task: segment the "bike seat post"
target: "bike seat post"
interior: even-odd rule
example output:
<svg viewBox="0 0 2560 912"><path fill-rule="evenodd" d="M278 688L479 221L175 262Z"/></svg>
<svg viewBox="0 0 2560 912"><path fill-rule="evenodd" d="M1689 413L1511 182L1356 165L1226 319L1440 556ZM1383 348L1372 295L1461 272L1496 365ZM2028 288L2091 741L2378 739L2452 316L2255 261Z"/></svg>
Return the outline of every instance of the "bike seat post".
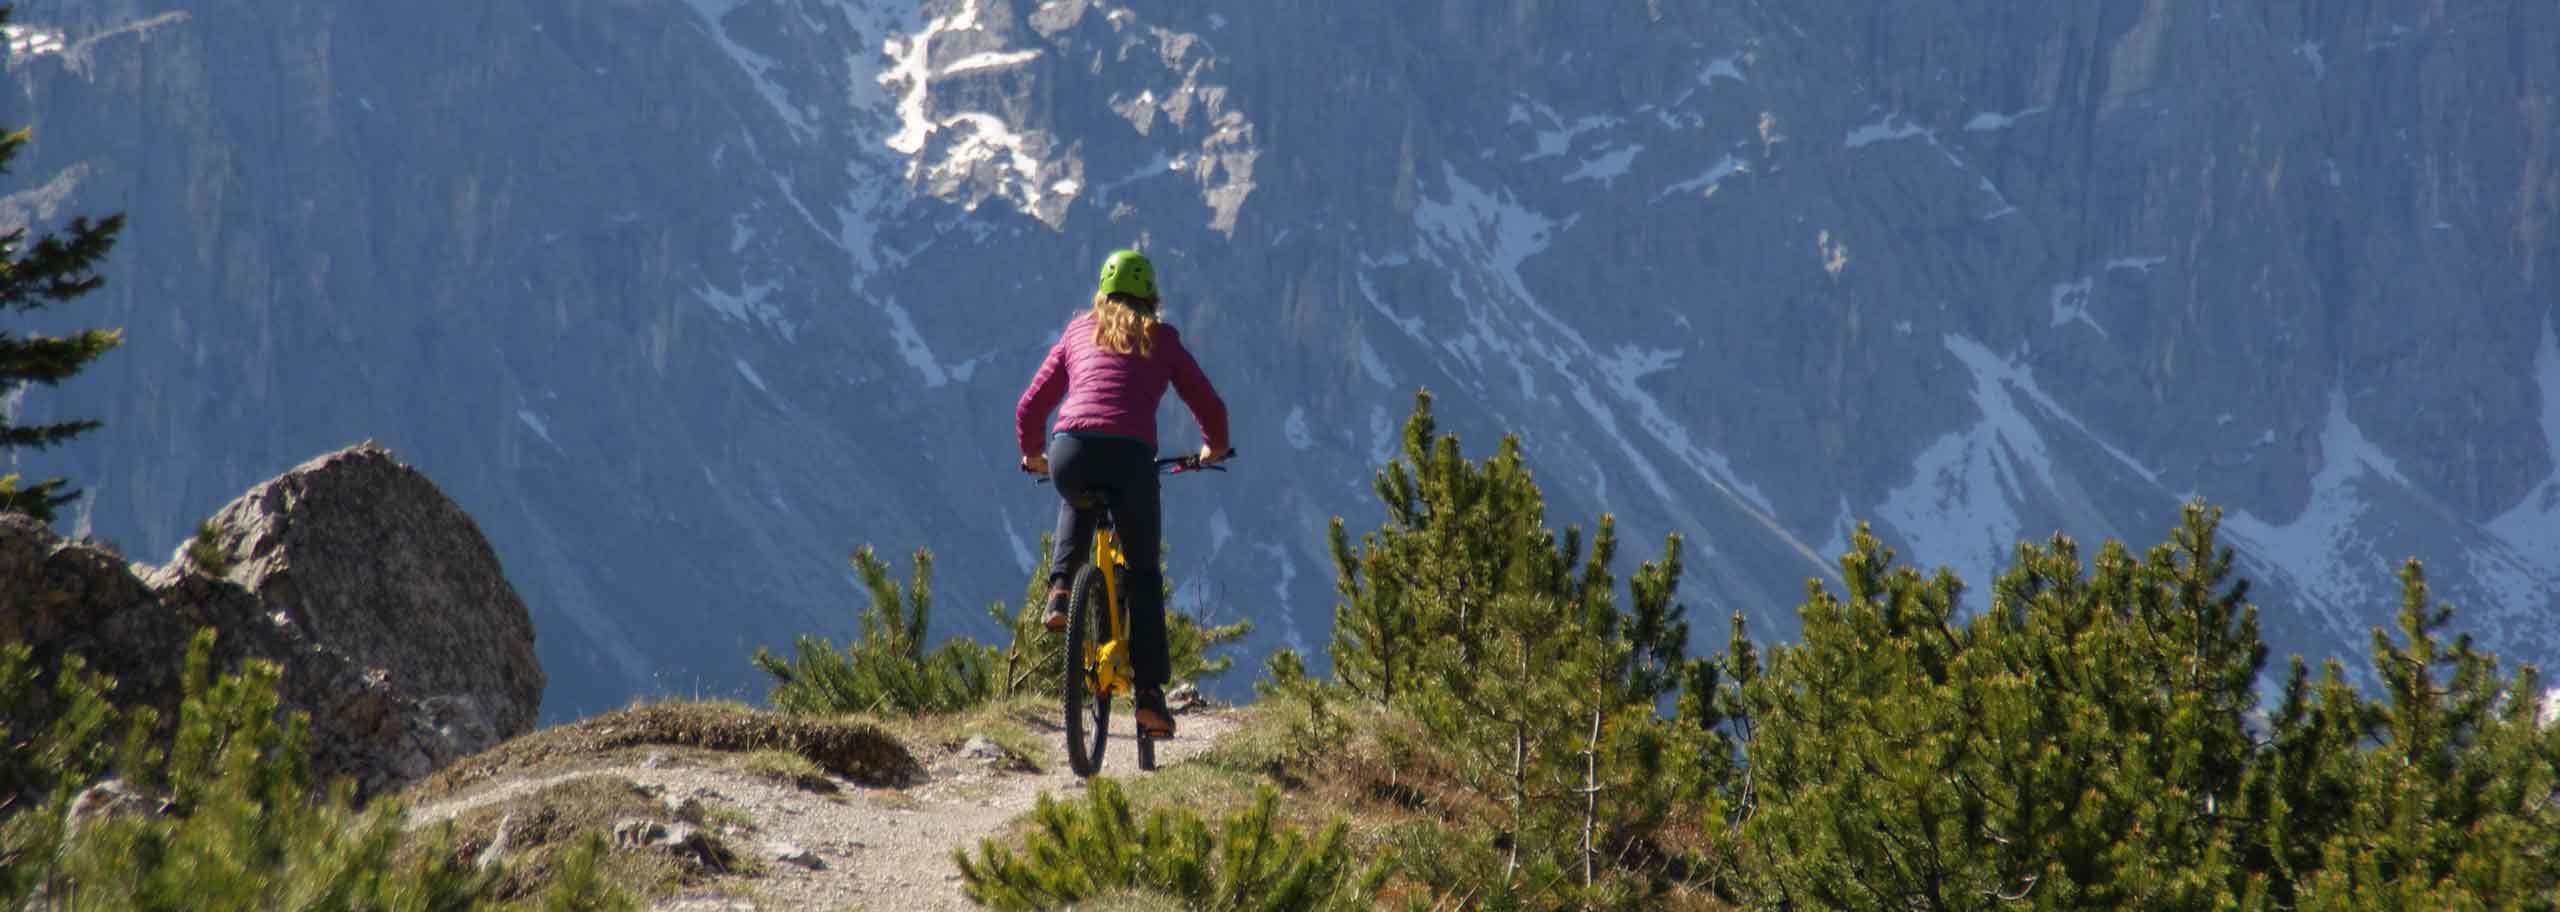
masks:
<svg viewBox="0 0 2560 912"><path fill-rule="evenodd" d="M1069 499L1070 504L1079 511L1099 511L1097 528L1113 528L1112 502L1107 493L1098 491L1078 495Z"/></svg>

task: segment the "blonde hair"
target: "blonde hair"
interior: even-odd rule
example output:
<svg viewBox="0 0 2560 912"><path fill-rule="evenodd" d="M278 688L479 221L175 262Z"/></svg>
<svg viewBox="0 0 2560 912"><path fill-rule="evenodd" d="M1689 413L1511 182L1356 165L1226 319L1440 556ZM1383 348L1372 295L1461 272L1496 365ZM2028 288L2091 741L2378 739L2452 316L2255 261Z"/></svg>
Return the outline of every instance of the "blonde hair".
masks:
<svg viewBox="0 0 2560 912"><path fill-rule="evenodd" d="M1094 329L1094 345L1121 356L1147 357L1151 355L1153 331L1159 323L1154 301L1125 295L1097 293L1093 301Z"/></svg>

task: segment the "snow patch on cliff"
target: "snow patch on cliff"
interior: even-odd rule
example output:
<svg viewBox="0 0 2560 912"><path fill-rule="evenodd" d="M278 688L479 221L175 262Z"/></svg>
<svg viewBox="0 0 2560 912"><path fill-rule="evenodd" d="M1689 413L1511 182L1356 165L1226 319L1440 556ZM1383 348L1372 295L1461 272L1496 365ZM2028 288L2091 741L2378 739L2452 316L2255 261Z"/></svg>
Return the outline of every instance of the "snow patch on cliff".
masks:
<svg viewBox="0 0 2560 912"><path fill-rule="evenodd" d="M1655 201L1681 194L1696 192L1703 197L1711 197L1716 193L1724 179L1739 174L1749 173L1749 166L1733 155L1728 154L1698 177L1672 184L1655 197Z"/></svg>
<svg viewBox="0 0 2560 912"><path fill-rule="evenodd" d="M1033 571L1036 559L1032 551L1019 532L1016 522L1004 521L999 524L1005 529L1009 552L1017 566L1019 572L1028 575Z"/></svg>
<svg viewBox="0 0 2560 912"><path fill-rule="evenodd" d="M2155 486L2160 483L2159 473L2102 437L2042 388L2030 369L1966 336L1947 334L1941 341L1974 378L1973 400L1981 416L1971 427L1941 436L1914 459L1913 481L1890 491L1876 516L1902 536L1918 565L1951 567L1973 587L1971 599L1985 598L1989 582L2024 531L2018 510L2031 498L2054 490L2052 447L2042 428L2058 424L2103 452L2126 471Z"/></svg>
<svg viewBox="0 0 2560 912"><path fill-rule="evenodd" d="M729 13L746 4L744 0L685 0L707 24L706 31L750 78L764 99L796 134L806 136L814 133L806 112L793 104L788 93L771 75L779 66L774 59L748 49L733 39L723 21Z"/></svg>
<svg viewBox="0 0 2560 912"><path fill-rule="evenodd" d="M1742 55L1738 53L1715 59L1702 69L1698 76L1698 81L1702 86L1712 87L1715 80L1721 78L1747 84L1747 79L1737 63Z"/></svg>
<svg viewBox="0 0 2560 912"><path fill-rule="evenodd" d="M2470 556L2471 569L2502 597L2509 617L2546 618L2560 606L2560 324L2547 320L2535 361L2535 377L2541 404L2541 427L2554 469L2551 475L2534 487L2510 509L2486 523L2484 529L2505 546L2499 554L2473 552Z"/></svg>
<svg viewBox="0 0 2560 912"><path fill-rule="evenodd" d="M1524 162L1563 155L1569 150L1574 140L1583 134L1616 127L1624 122L1621 118L1603 115L1582 117L1568 124L1552 109L1541 103L1515 100L1508 115L1507 124L1529 124L1534 130L1534 150L1519 159ZM1539 128L1541 121L1547 126Z"/></svg>
<svg viewBox="0 0 2560 912"><path fill-rule="evenodd" d="M1509 190L1490 190L1470 182L1444 162L1445 201L1424 196L1416 205L1415 220L1424 242L1417 252L1448 274L1451 296L1467 308L1471 332L1446 347L1481 373L1480 353L1502 354L1530 397L1535 399L1534 370L1541 367L1564 384L1569 400L1586 414L1655 496L1669 502L1677 497L1655 455L1662 452L1795 550L1819 565L1821 559L1774 519L1776 511L1763 493L1743 480L1723 455L1700 444L1639 381L1676 363L1681 353L1626 345L1605 353L1574 327L1543 306L1525 283L1520 268L1577 219L1558 220L1525 207ZM1630 435L1629 425L1650 438L1648 447Z"/></svg>
<svg viewBox="0 0 2560 912"><path fill-rule="evenodd" d="M1994 208L1981 216L1982 221L1991 221L2017 213L2020 209L2010 201L1988 177L1982 177L1979 182L1979 188L1993 197L1997 204Z"/></svg>
<svg viewBox="0 0 2560 912"><path fill-rule="evenodd" d="M2049 443L2014 396L2007 364L1971 338L1948 334L1941 341L1974 376L1973 401L1981 417L1970 427L1944 435L1923 449L1913 462L1913 481L1889 491L1876 515L1902 537L1916 566L1951 568L1970 584L1978 598L2020 538L2024 523L2017 509L2033 494L2051 487Z"/></svg>
<svg viewBox="0 0 2560 912"><path fill-rule="evenodd" d="M1563 182L1571 182L1598 179L1606 185L1628 172L1634 159L1645 149L1641 144L1631 144L1607 150L1592 158L1584 161L1577 169L1564 177Z"/></svg>
<svg viewBox="0 0 2560 912"><path fill-rule="evenodd" d="M1903 120L1899 114L1888 113L1875 123L1858 126L1849 131L1844 141L1845 148L1855 149L1882 142L1896 141L1916 137L1927 138L1933 145L1936 139L1933 131Z"/></svg>
<svg viewBox="0 0 2560 912"><path fill-rule="evenodd" d="M910 312L892 298L878 298L878 306L889 319L892 339L904 360L918 372L927 388L939 388L951 382L949 375L915 327Z"/></svg>
<svg viewBox="0 0 2560 912"><path fill-rule="evenodd" d="M1304 407L1296 407L1291 410L1284 423L1284 436L1293 449L1303 451L1310 449L1314 444Z"/></svg>
<svg viewBox="0 0 2560 912"><path fill-rule="evenodd" d="M697 297L729 321L759 324L784 336L786 341L796 341L796 327L785 319L780 309L769 301L770 294L779 287L776 282L746 284L735 293L708 284L694 290Z"/></svg>
<svg viewBox="0 0 2560 912"><path fill-rule="evenodd" d="M2334 630L2353 630L2357 610L2375 603L2377 575L2392 564L2365 536L2363 517L2372 510L2367 489L2387 483L2412 488L2393 460L2359 430L2348 415L2344 391L2332 388L2320 441L2320 467L2310 481L2311 496L2299 515L2281 524L2240 509L2228 510L2222 526L2240 545L2240 550L2266 565L2267 571L2287 579L2301 604L2323 615Z"/></svg>
<svg viewBox="0 0 2560 912"><path fill-rule="evenodd" d="M1468 181L1447 163L1443 163L1443 179L1448 192L1448 200L1419 199L1413 217L1432 248L1462 252L1490 267L1492 273L1514 300L1526 302L1533 299L1518 271L1527 259L1545 250L1562 223L1524 206L1507 189L1497 194ZM1454 289L1462 301L1471 298L1460 289Z"/></svg>
<svg viewBox="0 0 2560 912"><path fill-rule="evenodd" d="M1286 547L1278 544L1266 544L1259 546L1278 568L1278 577L1274 585L1275 600L1281 608L1279 615L1284 618L1294 618L1294 613L1288 610L1292 601L1291 596L1293 584L1298 574L1294 556Z"/></svg>
<svg viewBox="0 0 2560 912"><path fill-rule="evenodd" d="M2049 293L2050 326L2057 328L2076 322L2084 323L2104 337L2109 335L2104 327L2097 322L2089 311L2094 281L2086 276L2074 281L2054 284Z"/></svg>
<svg viewBox="0 0 2560 912"><path fill-rule="evenodd" d="M742 358L733 359L733 366L737 372L757 389L770 395L772 391L766 382L755 369Z"/></svg>
<svg viewBox="0 0 2560 912"><path fill-rule="evenodd" d="M954 61L942 68L939 75L950 76L980 70L1008 68L1021 65L1042 56L1042 51L1038 49L1013 51L992 51L973 54Z"/></svg>
<svg viewBox="0 0 2560 912"><path fill-rule="evenodd" d="M1368 378L1382 386L1395 386L1394 379L1384 360L1364 335L1358 339L1358 355L1360 368Z"/></svg>
<svg viewBox="0 0 2560 912"><path fill-rule="evenodd" d="M2315 80L2324 80L2328 71L2328 66L2323 51L2326 43L2312 40L2306 40L2292 49L2295 55L2302 58L2312 71Z"/></svg>
<svg viewBox="0 0 2560 912"><path fill-rule="evenodd" d="M1984 132L2005 129L2028 117L2045 113L2047 109L2042 106L2035 106L2013 113L1979 112L1965 124L1964 129L1971 132Z"/></svg>
<svg viewBox="0 0 2560 912"><path fill-rule="evenodd" d="M40 55L61 53L65 46L65 36L62 32L25 25L12 24L0 27L0 37L5 37L11 61Z"/></svg>
<svg viewBox="0 0 2560 912"><path fill-rule="evenodd" d="M1361 269L1355 272L1355 281L1363 296L1371 308L1414 341L1430 344L1424 333L1424 324L1421 319L1400 314L1391 309L1368 276L1367 270L1378 266L1401 265L1406 261L1400 255L1390 260L1374 260L1363 254L1361 261Z"/></svg>
<svg viewBox="0 0 2560 912"><path fill-rule="evenodd" d="M1038 49L980 51L937 66L933 53L938 36L980 30L980 0L966 0L958 11L926 21L913 31L886 37L881 48L889 64L873 77L874 84L896 97L892 114L897 129L883 141L886 147L908 158L906 177L946 196L967 187L976 188L963 208L973 208L987 196L1006 198L1024 213L1054 224L1081 185L1041 156L1054 145L1045 133L1017 130L1003 118L986 112L960 111L937 117L932 111L934 81L977 71L1018 66L1041 55ZM937 135L949 137L936 160L928 161L929 148Z"/></svg>
<svg viewBox="0 0 2560 912"><path fill-rule="evenodd" d="M531 430L546 444L556 450L560 449L548 430L547 422L538 414L527 408L519 408L516 412L516 417Z"/></svg>
<svg viewBox="0 0 2560 912"><path fill-rule="evenodd" d="M1097 205L1108 206L1110 195L1122 188L1145 179L1180 174L1184 168L1184 159L1159 150L1151 160L1141 165L1122 177L1096 185L1093 189L1093 197Z"/></svg>
<svg viewBox="0 0 2560 912"><path fill-rule="evenodd" d="M1014 130L1004 119L988 113L962 112L940 120L937 129L953 132L956 136L943 159L925 168L924 177L930 183L973 176L982 164L997 164L1000 175L997 187L1016 199L1025 211L1032 210L1049 192L1072 197L1075 187L1052 182L1044 186L1040 180L1043 163L1031 150L1032 138Z"/></svg>
<svg viewBox="0 0 2560 912"><path fill-rule="evenodd" d="M1214 558L1234 536L1232 523L1226 510L1221 506L1213 511L1210 521L1210 556Z"/></svg>

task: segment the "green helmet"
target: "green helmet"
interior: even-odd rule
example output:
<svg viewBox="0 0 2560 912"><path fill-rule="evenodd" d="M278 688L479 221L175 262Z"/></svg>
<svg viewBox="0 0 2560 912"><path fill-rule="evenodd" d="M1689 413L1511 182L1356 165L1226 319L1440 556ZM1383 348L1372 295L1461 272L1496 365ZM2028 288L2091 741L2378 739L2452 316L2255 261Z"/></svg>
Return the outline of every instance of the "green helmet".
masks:
<svg viewBox="0 0 2560 912"><path fill-rule="evenodd" d="M1154 271L1148 258L1135 249L1124 249L1112 253L1101 266L1097 294L1116 294L1151 300L1158 298Z"/></svg>

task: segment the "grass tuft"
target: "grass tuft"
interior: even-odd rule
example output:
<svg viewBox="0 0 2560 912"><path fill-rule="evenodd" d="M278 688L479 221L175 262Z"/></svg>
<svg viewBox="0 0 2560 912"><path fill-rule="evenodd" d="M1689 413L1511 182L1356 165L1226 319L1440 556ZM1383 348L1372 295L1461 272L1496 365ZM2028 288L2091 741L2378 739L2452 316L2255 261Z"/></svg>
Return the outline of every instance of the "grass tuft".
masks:
<svg viewBox="0 0 2560 912"><path fill-rule="evenodd" d="M469 864L490 847L504 829L505 845L500 853L506 870L499 898L514 899L535 895L561 881L563 873L592 853L596 880L653 896L706 882L715 874L756 870L753 860L732 850L715 829L704 827L698 834L710 864L688 863L664 846L613 845L614 828L625 821L681 822L679 814L630 780L609 776L590 776L571 779L509 800L478 808L430 828L446 835L450 860ZM608 848L598 854L588 847L598 842Z"/></svg>
<svg viewBox="0 0 2560 912"><path fill-rule="evenodd" d="M777 750L761 750L746 755L740 768L752 775L808 791L832 794L840 790L838 785L817 765L799 754Z"/></svg>
<svg viewBox="0 0 2560 912"><path fill-rule="evenodd" d="M617 750L644 745L661 745L733 752L779 749L805 758L827 773L868 786L898 786L921 777L921 767L898 739L877 725L857 720L791 716L727 701L673 701L640 705L565 725L537 731L456 763L412 787L407 794L422 800L453 794L477 784L526 771L573 766Z"/></svg>

